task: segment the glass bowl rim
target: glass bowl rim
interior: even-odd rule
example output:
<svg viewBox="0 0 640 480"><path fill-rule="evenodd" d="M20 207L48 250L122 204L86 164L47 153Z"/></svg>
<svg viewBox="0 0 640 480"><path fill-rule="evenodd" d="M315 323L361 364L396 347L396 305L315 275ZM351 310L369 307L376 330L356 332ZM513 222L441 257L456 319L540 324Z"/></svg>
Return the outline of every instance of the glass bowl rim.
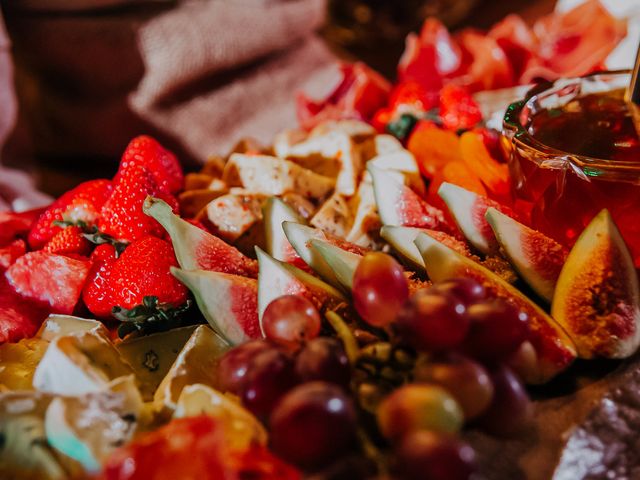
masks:
<svg viewBox="0 0 640 480"><path fill-rule="evenodd" d="M525 95L523 99L512 103L507 107L503 120L503 132L516 147L534 151L548 158L553 157L569 160L576 166L602 170L619 172L628 170L633 173L640 173L640 161L625 161L604 159L571 153L551 147L534 138L522 124L519 118L523 108L531 99L554 88L560 80L566 82L563 87L580 82L590 78L604 77L615 75L629 75L632 71L626 70L600 71L579 77L565 78L547 82L533 86Z"/></svg>

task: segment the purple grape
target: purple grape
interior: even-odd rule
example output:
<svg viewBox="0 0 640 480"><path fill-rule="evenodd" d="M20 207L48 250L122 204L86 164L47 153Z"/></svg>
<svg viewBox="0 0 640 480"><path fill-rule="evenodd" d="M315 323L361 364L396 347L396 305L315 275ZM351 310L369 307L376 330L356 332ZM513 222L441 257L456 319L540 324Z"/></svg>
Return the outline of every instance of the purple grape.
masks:
<svg viewBox="0 0 640 480"><path fill-rule="evenodd" d="M271 434L271 441L274 452L286 460L302 468L315 468L326 465L337 458L349 454L354 444L356 428L356 413L351 400L342 389L335 385L324 382L310 382L298 386L285 395L275 408L270 418Z"/></svg>
<svg viewBox="0 0 640 480"><path fill-rule="evenodd" d="M307 343L298 354L295 363L295 368L298 375L302 381L312 381L317 380L336 384L346 388L349 384L351 375L349 362L341 342L335 338L323 337L319 337Z"/></svg>

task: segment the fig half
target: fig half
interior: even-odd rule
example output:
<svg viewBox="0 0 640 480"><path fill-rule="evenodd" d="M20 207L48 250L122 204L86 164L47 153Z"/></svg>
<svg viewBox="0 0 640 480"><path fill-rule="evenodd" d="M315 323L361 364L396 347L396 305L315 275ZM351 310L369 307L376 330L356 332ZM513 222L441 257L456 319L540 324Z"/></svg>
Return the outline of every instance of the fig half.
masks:
<svg viewBox="0 0 640 480"><path fill-rule="evenodd" d="M609 212L605 209L598 214L584 230L571 250L557 282L552 304L552 315L566 330L575 342L579 356L583 358L601 357L608 358L624 358L633 354L640 344L640 315L638 278L631 255Z"/></svg>
<svg viewBox="0 0 640 480"><path fill-rule="evenodd" d="M416 238L415 243L422 256L429 278L435 282L458 277L467 277L475 279L484 285L490 296L500 298L510 303L520 310L526 312L529 318L529 342L533 348L531 352L533 357L527 368L520 372L525 382L531 384L543 384L568 367L576 357L576 352L572 341L562 328L538 306L518 290L491 271L471 259L464 256L426 234L420 233Z"/></svg>

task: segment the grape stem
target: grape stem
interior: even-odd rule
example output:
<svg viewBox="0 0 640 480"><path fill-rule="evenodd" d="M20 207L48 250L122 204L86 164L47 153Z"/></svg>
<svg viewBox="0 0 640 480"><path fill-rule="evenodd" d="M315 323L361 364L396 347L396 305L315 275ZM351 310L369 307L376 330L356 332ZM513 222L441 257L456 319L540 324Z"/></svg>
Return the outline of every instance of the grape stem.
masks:
<svg viewBox="0 0 640 480"><path fill-rule="evenodd" d="M329 311L325 314L327 320L335 331L340 339L343 343L347 357L352 365L355 363L359 355L359 349L358 344L351 330L342 317L333 311Z"/></svg>
<svg viewBox="0 0 640 480"><path fill-rule="evenodd" d="M367 434L362 428L358 428L356 433L364 454L376 464L378 474L383 478L387 478L388 472L388 467L380 450L376 447Z"/></svg>

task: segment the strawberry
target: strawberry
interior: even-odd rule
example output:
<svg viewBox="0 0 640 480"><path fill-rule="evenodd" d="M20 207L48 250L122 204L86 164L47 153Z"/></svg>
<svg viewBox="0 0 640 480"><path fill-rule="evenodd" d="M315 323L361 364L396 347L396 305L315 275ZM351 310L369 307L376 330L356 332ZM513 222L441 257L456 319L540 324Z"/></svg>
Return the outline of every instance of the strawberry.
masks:
<svg viewBox="0 0 640 480"><path fill-rule="evenodd" d="M59 226L53 224L57 221L64 221L73 222L82 221L88 225L94 225L99 217L102 207L111 195L112 185L109 180L100 179L84 182L64 194L50 205L40 216L29 233L28 240L30 246L34 249L40 249L55 235L63 229Z"/></svg>
<svg viewBox="0 0 640 480"><path fill-rule="evenodd" d="M444 127L450 130L465 130L470 129L477 125L482 119L482 114L479 107L468 90L463 87L454 85L446 85L440 92L440 115Z"/></svg>
<svg viewBox="0 0 640 480"><path fill-rule="evenodd" d="M27 300L15 292L8 282L4 275L0 275L0 344L7 342L15 342L21 339L34 336L41 324L49 313L48 309L34 302Z"/></svg>
<svg viewBox="0 0 640 480"><path fill-rule="evenodd" d="M17 293L28 299L38 302L43 305L48 305L53 313L71 314L79 299L91 265L89 259L74 258L42 251L28 253L17 259L4 274L6 278Z"/></svg>
<svg viewBox="0 0 640 480"><path fill-rule="evenodd" d="M40 216L45 210L44 208L39 208L19 213L15 212L0 212L0 246L4 246L10 243L19 237L26 236Z"/></svg>
<svg viewBox="0 0 640 480"><path fill-rule="evenodd" d="M147 236L129 245L124 252L116 260L115 249L110 245L99 245L92 254L93 266L83 293L83 299L88 309L99 318L109 318L115 306L129 309L144 304L144 297L155 296L160 303L178 306L184 303L187 297L187 289L173 277L170 271L170 266L178 266L172 247L167 241L151 236Z"/></svg>
<svg viewBox="0 0 640 480"><path fill-rule="evenodd" d="M75 254L83 256L87 256L91 253L92 243L83 236L84 231L81 227L75 226L69 226L60 231L44 246L43 250L50 253L55 253L67 255L71 254Z"/></svg>
<svg viewBox="0 0 640 480"><path fill-rule="evenodd" d="M124 308L129 309L142 304L145 296L155 296L160 303L178 306L185 302L187 298L187 288L170 273L170 266L178 267L173 249L170 243L158 238L149 236L130 245L114 264L109 277L108 286L112 292L114 305Z"/></svg>
<svg viewBox="0 0 640 480"><path fill-rule="evenodd" d="M144 166L131 162L125 169L121 168L116 178L112 195L102 208L101 215L98 225L100 231L121 241L133 242L147 235L163 236L164 230L158 222L145 214L142 209L145 198L149 195L161 198L169 203L176 211L178 203L173 196L160 188L156 183L150 171Z"/></svg>
<svg viewBox="0 0 640 480"><path fill-rule="evenodd" d="M112 244L103 244L97 246L92 253L90 258L92 262L92 266L82 293L83 300L90 312L94 314L97 318L104 319L111 318L111 312L114 305L110 295L111 291L107 287L107 281L114 263L116 262L116 250Z"/></svg>
<svg viewBox="0 0 640 480"><path fill-rule="evenodd" d="M0 249L0 272L4 271L11 265L20 257L26 253L26 245L25 241L21 239L17 239L8 245Z"/></svg>
<svg viewBox="0 0 640 480"><path fill-rule="evenodd" d="M184 188L184 178L181 166L173 153L163 147L154 139L148 136L143 135L135 138L129 143L125 150L121 159L119 171L114 180L117 182L120 172L125 170L132 165L140 165L146 167L150 172L158 186L162 189L172 193L176 193Z"/></svg>

